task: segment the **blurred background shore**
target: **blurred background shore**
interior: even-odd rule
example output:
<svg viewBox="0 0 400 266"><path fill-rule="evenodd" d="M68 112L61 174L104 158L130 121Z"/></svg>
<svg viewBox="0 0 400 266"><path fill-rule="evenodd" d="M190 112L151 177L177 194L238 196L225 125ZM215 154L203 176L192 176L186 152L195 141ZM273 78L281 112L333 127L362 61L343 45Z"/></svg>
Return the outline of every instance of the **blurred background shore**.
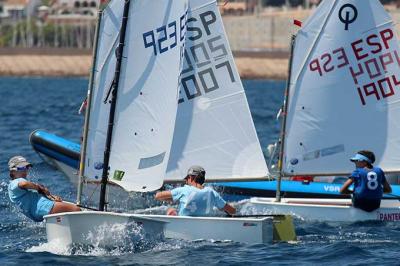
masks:
<svg viewBox="0 0 400 266"><path fill-rule="evenodd" d="M94 37L97 13L99 8L104 7L108 0L0 0L0 76L78 76L87 77L91 67L92 46ZM294 19L304 22L321 0L233 0L229 1L221 0L219 4L225 27L240 75L244 78L253 79L285 79L287 75L290 36L299 28L292 23ZM392 14L394 21L400 21L399 1L381 0ZM396 27L399 33L400 27Z"/></svg>
<svg viewBox="0 0 400 266"><path fill-rule="evenodd" d="M54 48L40 49L12 48L4 48L0 50L0 76L70 76L74 77L79 76L83 77L88 76L92 62L91 50ZM287 59L287 53L279 52L234 52L236 63L242 78L253 79L284 79L286 76L288 60Z"/></svg>

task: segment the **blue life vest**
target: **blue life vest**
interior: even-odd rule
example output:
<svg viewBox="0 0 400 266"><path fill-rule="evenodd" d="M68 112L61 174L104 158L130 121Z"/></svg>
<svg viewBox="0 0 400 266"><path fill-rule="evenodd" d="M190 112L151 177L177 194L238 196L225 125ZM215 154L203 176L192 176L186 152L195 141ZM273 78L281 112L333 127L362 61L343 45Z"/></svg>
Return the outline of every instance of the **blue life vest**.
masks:
<svg viewBox="0 0 400 266"><path fill-rule="evenodd" d="M358 168L354 171L350 177L354 183L354 190L353 194L355 198L362 199L381 199L383 195L383 185L386 181L385 175L382 169L378 167L373 167L372 169Z"/></svg>

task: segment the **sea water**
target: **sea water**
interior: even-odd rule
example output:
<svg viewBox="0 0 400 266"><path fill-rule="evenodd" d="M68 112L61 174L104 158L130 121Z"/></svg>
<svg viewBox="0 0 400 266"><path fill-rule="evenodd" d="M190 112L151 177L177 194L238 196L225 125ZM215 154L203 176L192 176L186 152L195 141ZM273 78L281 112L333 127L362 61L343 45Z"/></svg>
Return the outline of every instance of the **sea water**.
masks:
<svg viewBox="0 0 400 266"><path fill-rule="evenodd" d="M320 264L329 265L399 265L400 224L392 223L319 223L295 220L298 242L256 245L228 242L166 240L146 248L133 247L128 246L106 250L100 247L65 249L56 243L47 243L44 223L35 223L24 217L8 200L7 189L8 180L7 161L10 157L19 154L27 157L36 166L31 170L32 181L43 183L55 194L61 195L66 200L74 201L76 196L75 189L62 174L44 163L32 149L28 141L29 135L34 129L44 129L77 142L80 140L83 117L77 112L86 95L87 79L57 78L0 78L0 258L0 265L149 265L261 265L268 264L291 265L295 264L300 265ZM279 133L279 126L276 121L276 115L282 103L285 83L280 81L264 81L245 81L244 84L250 107L260 141L263 148L276 141Z"/></svg>

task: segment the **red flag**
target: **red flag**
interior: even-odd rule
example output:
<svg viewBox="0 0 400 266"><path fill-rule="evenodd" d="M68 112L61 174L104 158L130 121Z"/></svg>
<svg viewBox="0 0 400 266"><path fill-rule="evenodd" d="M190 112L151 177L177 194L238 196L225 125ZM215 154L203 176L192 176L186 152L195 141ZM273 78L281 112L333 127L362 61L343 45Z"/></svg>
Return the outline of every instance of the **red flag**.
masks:
<svg viewBox="0 0 400 266"><path fill-rule="evenodd" d="M302 27L302 22L300 20L294 19L294 25L299 26L297 27Z"/></svg>

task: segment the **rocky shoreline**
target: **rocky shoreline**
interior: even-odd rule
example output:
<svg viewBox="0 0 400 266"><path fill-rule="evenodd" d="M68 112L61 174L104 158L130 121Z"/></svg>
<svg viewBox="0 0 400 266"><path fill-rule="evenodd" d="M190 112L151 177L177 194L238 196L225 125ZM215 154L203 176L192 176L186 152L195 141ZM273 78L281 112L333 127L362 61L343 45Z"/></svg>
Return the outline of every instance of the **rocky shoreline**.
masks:
<svg viewBox="0 0 400 266"><path fill-rule="evenodd" d="M86 53L62 54L50 53L50 55L36 52L28 54L24 54L0 51L0 76L39 76L53 77L57 76L68 77L88 77L91 66L91 55ZM286 79L287 75L288 59L281 55L277 56L253 55L247 54L236 55L235 60L240 74L243 79Z"/></svg>

